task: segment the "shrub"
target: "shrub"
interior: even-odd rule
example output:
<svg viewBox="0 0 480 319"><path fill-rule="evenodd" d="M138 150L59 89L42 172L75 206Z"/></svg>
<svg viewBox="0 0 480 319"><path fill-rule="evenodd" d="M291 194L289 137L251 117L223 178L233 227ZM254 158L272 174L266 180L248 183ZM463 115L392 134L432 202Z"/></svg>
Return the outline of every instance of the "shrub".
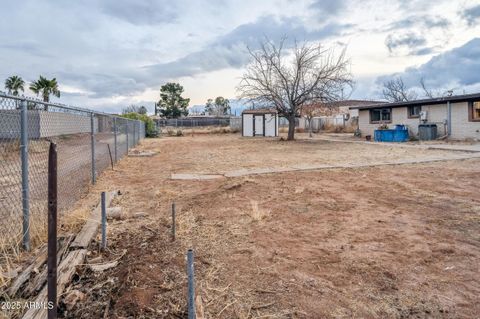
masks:
<svg viewBox="0 0 480 319"><path fill-rule="evenodd" d="M122 117L134 120L140 120L144 122L145 124L145 129L146 137L157 137L158 135L158 130L157 132L156 126L154 122L148 115L144 114L140 114L135 112L125 114L121 115Z"/></svg>

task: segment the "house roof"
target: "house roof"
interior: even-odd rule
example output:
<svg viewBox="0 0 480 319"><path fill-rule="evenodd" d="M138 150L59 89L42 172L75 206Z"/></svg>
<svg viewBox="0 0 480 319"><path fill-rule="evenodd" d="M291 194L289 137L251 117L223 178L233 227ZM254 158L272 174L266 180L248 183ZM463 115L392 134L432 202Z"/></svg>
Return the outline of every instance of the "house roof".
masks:
<svg viewBox="0 0 480 319"><path fill-rule="evenodd" d="M365 105L372 105L377 104L384 103L383 101L367 100L339 100L341 101L337 101L326 103L328 105L332 105L336 107L359 107Z"/></svg>
<svg viewBox="0 0 480 319"><path fill-rule="evenodd" d="M378 104L374 104L354 106L350 107L350 109L356 109L363 110L388 107L390 108L395 107L415 106L422 105L426 105L443 104L449 102L465 102L480 99L480 93L476 93L474 94L470 94L451 96L441 97L437 98L414 100L410 101L398 102L385 102Z"/></svg>
<svg viewBox="0 0 480 319"><path fill-rule="evenodd" d="M380 103L384 103L383 101L363 100L338 100L340 101L322 102L317 102L306 105L301 111L301 115L305 115L312 110L319 110L319 111L323 110L325 114L322 115L331 115L344 114L348 113L350 108L360 106L367 105L371 105Z"/></svg>
<svg viewBox="0 0 480 319"><path fill-rule="evenodd" d="M244 114L277 114L278 112L274 109L248 109L250 110L245 110L241 113Z"/></svg>

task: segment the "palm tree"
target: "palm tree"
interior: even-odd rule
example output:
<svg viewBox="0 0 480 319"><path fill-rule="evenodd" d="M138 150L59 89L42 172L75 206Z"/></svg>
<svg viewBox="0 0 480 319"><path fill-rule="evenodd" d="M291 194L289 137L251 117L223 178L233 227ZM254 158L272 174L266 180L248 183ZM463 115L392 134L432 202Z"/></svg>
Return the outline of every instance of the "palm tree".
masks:
<svg viewBox="0 0 480 319"><path fill-rule="evenodd" d="M24 92L24 85L25 83L23 79L19 76L13 75L15 76L11 76L5 80L5 89L9 92L7 93L15 96L18 96L20 91Z"/></svg>
<svg viewBox="0 0 480 319"><path fill-rule="evenodd" d="M37 94L37 96L40 95L43 97L43 101L48 103L50 98L51 94L59 98L60 96L60 92L58 88L58 84L56 78L54 78L50 80L42 76L40 76L38 80L31 83L30 88L30 90ZM48 110L48 106L46 105L45 104L45 108L46 112Z"/></svg>

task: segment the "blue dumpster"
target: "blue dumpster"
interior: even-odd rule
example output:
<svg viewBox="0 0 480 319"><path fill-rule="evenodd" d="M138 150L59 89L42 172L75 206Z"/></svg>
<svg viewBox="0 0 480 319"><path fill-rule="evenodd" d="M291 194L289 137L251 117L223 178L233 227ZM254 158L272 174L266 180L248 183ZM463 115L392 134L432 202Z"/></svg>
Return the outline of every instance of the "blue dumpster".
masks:
<svg viewBox="0 0 480 319"><path fill-rule="evenodd" d="M404 125L396 125L395 129L389 129L375 130L374 133L374 140L378 142L404 142L408 140L409 138L408 130L406 126Z"/></svg>

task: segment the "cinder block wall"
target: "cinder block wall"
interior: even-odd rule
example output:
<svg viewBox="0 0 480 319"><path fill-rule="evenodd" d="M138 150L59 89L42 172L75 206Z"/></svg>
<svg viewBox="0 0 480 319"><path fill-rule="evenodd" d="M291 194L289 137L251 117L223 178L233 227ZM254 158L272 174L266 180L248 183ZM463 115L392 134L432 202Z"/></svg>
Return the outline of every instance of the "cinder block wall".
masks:
<svg viewBox="0 0 480 319"><path fill-rule="evenodd" d="M388 125L390 125L393 129L396 124L401 124L406 125L409 131L409 135L412 136L417 136L418 134L418 126L420 121L419 118L408 118L408 108L406 107L402 107L398 108L392 108L392 123Z"/></svg>
<svg viewBox="0 0 480 319"><path fill-rule="evenodd" d="M374 131L374 130L378 128L379 124L370 124L370 111L368 110L359 110L359 118L358 120L359 126L362 136L371 135L373 139Z"/></svg>
<svg viewBox="0 0 480 319"><path fill-rule="evenodd" d="M33 139L81 133L91 133L91 123L90 114L87 113L84 115L56 112L50 112L39 110L28 110L28 136ZM19 139L21 135L20 128L20 110L0 110L0 138L7 139ZM98 119L95 118L94 123L95 132L98 132Z"/></svg>
<svg viewBox="0 0 480 319"><path fill-rule="evenodd" d="M447 119L447 105L445 104L438 104L434 105L426 105L422 106L422 110L427 111L427 118L429 123L433 123L437 124L437 130L438 136L444 136L447 132L446 125L444 124Z"/></svg>
<svg viewBox="0 0 480 319"><path fill-rule="evenodd" d="M452 124L452 131L451 138L456 139L463 139L472 138L480 141L480 122L473 122L469 121L469 115L468 102L462 103L456 103L452 104L452 118L451 116Z"/></svg>
<svg viewBox="0 0 480 319"><path fill-rule="evenodd" d="M87 113L83 115L66 113L54 112L36 111L39 112L40 134L39 134L41 138L65 135L91 132L91 123L90 114ZM94 118L94 127L96 133L98 130L98 119Z"/></svg>

